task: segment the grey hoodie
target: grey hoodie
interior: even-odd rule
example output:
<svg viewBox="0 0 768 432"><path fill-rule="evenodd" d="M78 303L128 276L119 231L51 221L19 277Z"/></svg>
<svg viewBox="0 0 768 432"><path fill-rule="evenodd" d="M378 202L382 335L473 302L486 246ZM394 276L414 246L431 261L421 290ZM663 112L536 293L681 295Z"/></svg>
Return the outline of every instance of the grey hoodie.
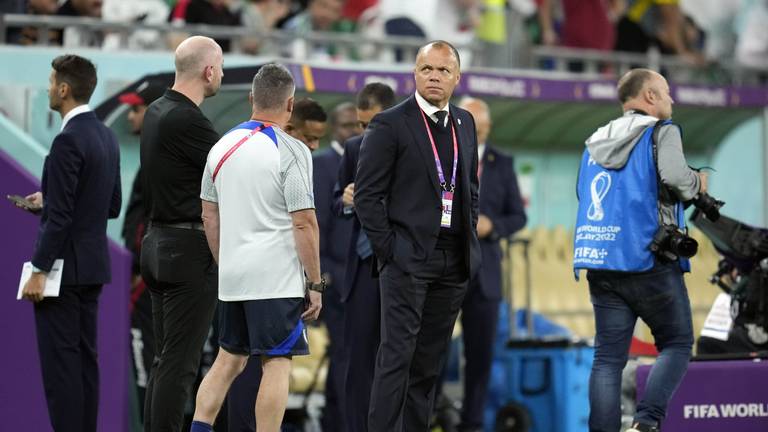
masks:
<svg viewBox="0 0 768 432"><path fill-rule="evenodd" d="M601 127L587 139L585 143L590 154L597 164L608 169L620 169L626 164L630 154L643 132L659 120L654 117L629 111L622 116ZM668 125L662 127L659 132L657 145L658 155L657 168L662 182L682 201L688 201L698 194L700 187L698 174L688 166L683 153L681 137L678 126ZM674 208L660 203L661 211L661 222L667 224L676 224Z"/></svg>

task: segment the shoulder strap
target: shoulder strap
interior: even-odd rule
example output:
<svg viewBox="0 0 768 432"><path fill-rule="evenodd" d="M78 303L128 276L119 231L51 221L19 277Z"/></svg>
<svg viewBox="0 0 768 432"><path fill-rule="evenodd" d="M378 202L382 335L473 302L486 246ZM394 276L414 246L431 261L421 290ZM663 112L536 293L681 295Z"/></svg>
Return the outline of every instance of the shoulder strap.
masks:
<svg viewBox="0 0 768 432"><path fill-rule="evenodd" d="M226 160L244 143L254 135L259 132L271 126L271 124L264 123L259 125L250 131L247 135L242 138L233 146L227 151L219 161L213 172L212 177L212 181L216 182L215 181L219 171Z"/></svg>
<svg viewBox="0 0 768 432"><path fill-rule="evenodd" d="M653 127L652 138L652 142L653 158L655 167L658 189L659 200L663 203L668 204L673 204L677 201L673 198L673 194L666 185L664 185L660 177L658 166L658 137L662 126L668 124L673 124L667 120L658 120Z"/></svg>

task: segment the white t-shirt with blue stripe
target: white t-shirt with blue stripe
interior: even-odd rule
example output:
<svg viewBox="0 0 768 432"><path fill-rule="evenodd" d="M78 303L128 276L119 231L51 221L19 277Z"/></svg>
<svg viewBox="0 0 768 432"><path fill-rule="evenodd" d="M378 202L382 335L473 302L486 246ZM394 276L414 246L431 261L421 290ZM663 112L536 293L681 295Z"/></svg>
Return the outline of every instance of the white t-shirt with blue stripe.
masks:
<svg viewBox="0 0 768 432"><path fill-rule="evenodd" d="M202 181L201 198L206 201L218 203L220 220L219 277L219 301L236 301L304 297L303 270L296 251L290 212L314 208L311 155L307 147L274 125L266 128L250 137L231 153L221 165L214 180L214 173L222 158L239 142L261 123L256 121L249 121L238 126L227 133L215 144L209 153Z"/></svg>

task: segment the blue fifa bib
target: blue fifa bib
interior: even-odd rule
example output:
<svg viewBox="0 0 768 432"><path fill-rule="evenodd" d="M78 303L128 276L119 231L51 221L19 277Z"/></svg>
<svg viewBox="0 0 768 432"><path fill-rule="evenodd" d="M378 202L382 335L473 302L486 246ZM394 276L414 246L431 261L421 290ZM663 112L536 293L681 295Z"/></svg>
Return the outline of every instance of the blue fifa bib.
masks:
<svg viewBox="0 0 768 432"><path fill-rule="evenodd" d="M577 277L580 269L638 272L649 270L654 266L655 258L649 247L659 226L659 214L657 169L654 158L653 139L654 125L645 130L633 149L625 166L620 169L607 169L596 163L587 150L583 153L577 183L578 212L574 236L574 255L573 262L574 272ZM677 203L678 227L684 227L684 217L682 205ZM680 266L685 270L688 263L686 259ZM667 121L662 124L672 123Z"/></svg>

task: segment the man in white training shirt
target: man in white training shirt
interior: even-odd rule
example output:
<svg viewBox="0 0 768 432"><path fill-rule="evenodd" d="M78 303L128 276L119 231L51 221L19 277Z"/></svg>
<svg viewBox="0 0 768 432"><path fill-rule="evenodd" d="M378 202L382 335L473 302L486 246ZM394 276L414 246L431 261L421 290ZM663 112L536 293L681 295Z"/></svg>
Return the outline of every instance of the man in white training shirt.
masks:
<svg viewBox="0 0 768 432"><path fill-rule="evenodd" d="M218 356L198 390L192 432L209 432L233 379L242 371L251 355L260 355L263 374L255 406L258 431L263 432L279 432L286 405L292 356L309 354L303 320L316 320L321 308L321 294L324 288L319 265L319 234L314 207L311 155L306 146L285 133L282 128L292 115L295 85L292 77L284 66L276 64L263 65L254 78L250 97L253 108L251 120L237 126L222 137L209 153L203 178L201 195L205 230L209 245L219 265L220 335Z"/></svg>

